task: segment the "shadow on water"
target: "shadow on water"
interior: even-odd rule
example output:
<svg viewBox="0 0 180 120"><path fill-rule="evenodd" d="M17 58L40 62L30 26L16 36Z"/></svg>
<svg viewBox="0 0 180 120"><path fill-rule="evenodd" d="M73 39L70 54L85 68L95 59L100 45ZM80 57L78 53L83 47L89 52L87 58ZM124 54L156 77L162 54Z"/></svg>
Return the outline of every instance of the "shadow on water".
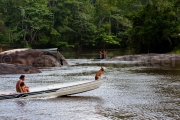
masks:
<svg viewBox="0 0 180 120"><path fill-rule="evenodd" d="M99 53L100 49L91 49L93 50L89 50L77 51L71 50L61 51L61 52L64 56L65 58L70 59L92 59L99 58ZM116 55L116 56L125 54L124 50L118 49L109 49L107 50L108 52L108 57L112 57Z"/></svg>
<svg viewBox="0 0 180 120"><path fill-rule="evenodd" d="M18 101L14 101L16 102L18 106L23 107L25 107L26 103L26 101L20 100L16 100Z"/></svg>
<svg viewBox="0 0 180 120"><path fill-rule="evenodd" d="M63 100L68 101L66 100L71 101L90 101L103 102L103 99L99 97L95 96L80 96L76 95L78 96L63 96L51 99L51 100L55 101L53 100L57 101L55 100Z"/></svg>

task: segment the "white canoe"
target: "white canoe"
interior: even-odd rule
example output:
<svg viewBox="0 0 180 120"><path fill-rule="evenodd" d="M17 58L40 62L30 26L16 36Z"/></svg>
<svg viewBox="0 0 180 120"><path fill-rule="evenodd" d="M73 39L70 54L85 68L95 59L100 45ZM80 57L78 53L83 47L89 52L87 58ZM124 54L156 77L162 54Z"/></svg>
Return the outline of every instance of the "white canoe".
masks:
<svg viewBox="0 0 180 120"><path fill-rule="evenodd" d="M26 98L43 97L56 97L60 96L69 95L80 93L92 90L99 88L100 86L104 81L104 80L91 80L87 81L81 81L65 83L56 84L42 87L38 87L30 88L30 92L26 93L18 93L14 91L2 92L0 92L0 100L11 99Z"/></svg>

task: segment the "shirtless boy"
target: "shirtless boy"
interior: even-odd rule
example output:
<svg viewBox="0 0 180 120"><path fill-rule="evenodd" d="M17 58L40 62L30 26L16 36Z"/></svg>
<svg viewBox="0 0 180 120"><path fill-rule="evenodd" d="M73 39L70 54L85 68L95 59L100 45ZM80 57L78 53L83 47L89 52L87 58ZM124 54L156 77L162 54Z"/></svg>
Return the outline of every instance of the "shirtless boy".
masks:
<svg viewBox="0 0 180 120"><path fill-rule="evenodd" d="M16 87L16 91L21 93L28 92L29 92L29 87L25 85L24 80L25 82L25 76L23 75L21 75L19 79L21 80L17 81ZM23 82L24 84L22 87Z"/></svg>

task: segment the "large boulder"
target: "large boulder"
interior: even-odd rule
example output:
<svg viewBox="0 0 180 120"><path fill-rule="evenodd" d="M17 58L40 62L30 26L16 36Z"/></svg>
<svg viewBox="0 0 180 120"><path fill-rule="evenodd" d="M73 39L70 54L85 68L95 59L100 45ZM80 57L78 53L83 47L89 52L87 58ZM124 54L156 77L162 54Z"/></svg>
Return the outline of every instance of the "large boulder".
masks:
<svg viewBox="0 0 180 120"><path fill-rule="evenodd" d="M43 55L41 56L36 58L33 63L33 66L38 67L53 67L60 66L60 62L58 61L57 60L55 57L48 55Z"/></svg>
<svg viewBox="0 0 180 120"><path fill-rule="evenodd" d="M60 58L64 58L59 60L58 60L56 56L55 57L52 53L46 52L44 52L32 49L12 49L14 50L5 51L0 53L0 63L4 63L13 64L17 63L19 64L30 65L36 67L58 67L63 65L67 65L67 62L64 57L60 57Z"/></svg>
<svg viewBox="0 0 180 120"><path fill-rule="evenodd" d="M41 52L36 50L30 49L15 49L6 51L0 53L0 63L4 63L13 64L17 63L27 65L32 65L32 64L36 58L41 56L42 54L43 56L43 52Z"/></svg>
<svg viewBox="0 0 180 120"><path fill-rule="evenodd" d="M34 67L26 65L20 64L12 64L0 63L0 74L26 74L35 73L39 73L42 72Z"/></svg>

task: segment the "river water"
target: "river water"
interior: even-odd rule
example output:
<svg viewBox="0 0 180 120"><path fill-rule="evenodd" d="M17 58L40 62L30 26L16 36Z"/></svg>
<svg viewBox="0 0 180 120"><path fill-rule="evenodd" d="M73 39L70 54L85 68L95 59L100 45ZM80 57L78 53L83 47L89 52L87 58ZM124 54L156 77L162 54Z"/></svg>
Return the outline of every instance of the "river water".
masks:
<svg viewBox="0 0 180 120"><path fill-rule="evenodd" d="M41 69L42 73L38 74L26 74L26 83L29 87L49 85L51 84L75 81L90 80L94 80L94 76L97 70L99 70L101 66L105 68L105 72L103 73L102 78L106 80L99 88L94 90L83 93L63 97L53 98L37 98L17 100L6 100L0 101L0 119L3 120L176 120L180 119L180 68L178 67L139 66L135 66L127 62L123 61L93 61L93 59L78 59L67 59L69 66L65 66L61 67ZM16 82L20 75L15 74L11 75L0 75L0 90L14 90Z"/></svg>

